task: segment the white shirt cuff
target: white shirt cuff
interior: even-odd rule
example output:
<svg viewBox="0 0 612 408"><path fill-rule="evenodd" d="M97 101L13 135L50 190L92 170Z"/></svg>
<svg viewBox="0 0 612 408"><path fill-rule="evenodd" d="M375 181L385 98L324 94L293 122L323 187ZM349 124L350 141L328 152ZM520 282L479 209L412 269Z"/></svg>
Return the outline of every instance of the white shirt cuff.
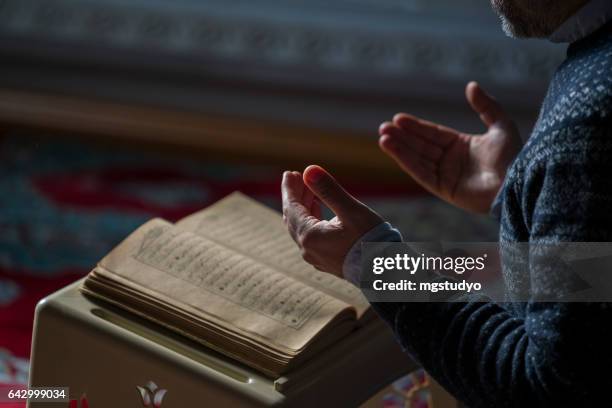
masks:
<svg viewBox="0 0 612 408"><path fill-rule="evenodd" d="M360 286L361 266L362 242L402 242L402 234L388 222L383 222L370 230L355 242L345 257L343 265L343 274L344 278L358 287Z"/></svg>

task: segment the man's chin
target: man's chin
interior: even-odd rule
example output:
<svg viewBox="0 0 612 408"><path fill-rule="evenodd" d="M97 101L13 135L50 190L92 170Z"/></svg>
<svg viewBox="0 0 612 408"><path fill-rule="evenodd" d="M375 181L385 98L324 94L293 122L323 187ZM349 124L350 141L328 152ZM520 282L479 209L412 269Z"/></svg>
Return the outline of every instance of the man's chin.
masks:
<svg viewBox="0 0 612 408"><path fill-rule="evenodd" d="M500 16L501 24L503 32L509 37L518 39L521 38L529 38L530 36L521 29L520 25L514 24L507 18L504 16Z"/></svg>
<svg viewBox="0 0 612 408"><path fill-rule="evenodd" d="M551 30L536 24L530 24L524 21L515 21L515 19L511 19L504 15L500 14L501 25L503 30L506 35L512 38L522 39L531 38L546 38L555 30Z"/></svg>

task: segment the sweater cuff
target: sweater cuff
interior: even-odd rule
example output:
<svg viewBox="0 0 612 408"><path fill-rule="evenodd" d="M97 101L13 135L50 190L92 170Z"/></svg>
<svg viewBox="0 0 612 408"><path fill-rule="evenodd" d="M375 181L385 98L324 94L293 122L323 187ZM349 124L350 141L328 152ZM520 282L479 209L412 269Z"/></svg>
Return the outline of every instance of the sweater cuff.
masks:
<svg viewBox="0 0 612 408"><path fill-rule="evenodd" d="M388 222L383 222L370 230L355 242L345 257L343 265L343 274L344 278L358 287L360 287L362 243L365 242L402 242L402 234Z"/></svg>

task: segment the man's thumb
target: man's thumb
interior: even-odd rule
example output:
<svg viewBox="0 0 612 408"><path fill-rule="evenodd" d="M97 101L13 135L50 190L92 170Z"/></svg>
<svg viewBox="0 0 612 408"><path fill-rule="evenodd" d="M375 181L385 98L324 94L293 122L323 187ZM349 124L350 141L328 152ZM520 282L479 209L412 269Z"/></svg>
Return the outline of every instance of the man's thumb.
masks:
<svg viewBox="0 0 612 408"><path fill-rule="evenodd" d="M482 121L488 126L494 125L494 123L507 121L507 117L504 110L498 102L480 87L480 85L476 82L472 81L466 85L466 97L473 110L480 115Z"/></svg>
<svg viewBox="0 0 612 408"><path fill-rule="evenodd" d="M341 219L347 219L354 215L355 211L363 209L363 205L346 191L328 172L319 166L315 165L310 165L304 170L303 175L304 182L311 191L328 207Z"/></svg>

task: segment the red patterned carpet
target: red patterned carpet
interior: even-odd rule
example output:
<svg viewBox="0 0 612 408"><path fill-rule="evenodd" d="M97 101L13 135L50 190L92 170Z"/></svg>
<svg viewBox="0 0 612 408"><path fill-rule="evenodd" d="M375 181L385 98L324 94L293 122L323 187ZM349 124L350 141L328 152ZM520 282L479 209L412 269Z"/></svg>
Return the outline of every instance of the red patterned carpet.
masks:
<svg viewBox="0 0 612 408"><path fill-rule="evenodd" d="M84 275L98 260L131 231L148 219L157 216L173 221L208 205L237 189L277 209L280 204L279 186L281 169L271 166L238 165L148 154L136 154L132 151L111 150L90 146L14 134L0 139L0 192L3 198L0 202L0 385L27 383L29 357L34 308L40 299ZM444 225L443 230L451 234L472 231L484 241L491 229L487 222L466 218L464 213L450 212L430 199L415 199L423 194L413 187L378 183L347 185L348 189L380 210L386 217L421 239L441 238L434 224ZM3 408L22 407L2 404Z"/></svg>

